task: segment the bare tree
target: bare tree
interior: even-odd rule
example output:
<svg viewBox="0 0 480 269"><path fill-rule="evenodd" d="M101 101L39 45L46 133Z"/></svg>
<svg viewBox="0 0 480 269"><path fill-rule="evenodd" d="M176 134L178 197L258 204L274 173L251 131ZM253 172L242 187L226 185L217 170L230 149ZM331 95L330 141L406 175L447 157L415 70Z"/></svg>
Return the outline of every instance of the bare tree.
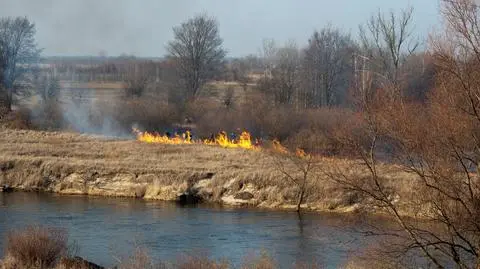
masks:
<svg viewBox="0 0 480 269"><path fill-rule="evenodd" d="M229 64L228 69L230 75L229 79L233 79L232 80L241 84L243 89L246 90L250 79L249 78L249 73L251 72L252 68L251 64L249 63L249 59L245 58L236 58Z"/></svg>
<svg viewBox="0 0 480 269"><path fill-rule="evenodd" d="M423 102L427 101L429 91L434 88L434 82L436 74L436 69L433 58L431 53L427 51L420 51L409 56L403 64L401 73L405 75L399 80L402 80L402 92L404 99L414 101Z"/></svg>
<svg viewBox="0 0 480 269"><path fill-rule="evenodd" d="M35 41L35 25L24 17L19 17L15 18L4 18L0 19L0 87L7 110L11 110L14 97L15 94L20 94L25 88L25 75L30 70L29 65L37 60L40 52Z"/></svg>
<svg viewBox="0 0 480 269"><path fill-rule="evenodd" d="M284 47L276 47L273 40L266 40L264 43L263 59L264 63L264 76L259 84L258 89L264 92L272 98L274 104L281 105L292 105L295 103L300 83L300 53L295 42L291 41L287 42Z"/></svg>
<svg viewBox="0 0 480 269"><path fill-rule="evenodd" d="M149 84L155 81L155 77L156 67L153 62L139 62L135 61L127 64L124 76L125 89L125 93L126 97L142 97L145 93Z"/></svg>
<svg viewBox="0 0 480 269"><path fill-rule="evenodd" d="M52 101L56 101L59 96L61 87L58 78L54 76L53 72L48 72L47 74L36 78L34 82L34 87L36 88L37 94L44 103L46 103Z"/></svg>
<svg viewBox="0 0 480 269"><path fill-rule="evenodd" d="M264 78L266 79L271 78L271 72L275 65L275 62L277 54L278 48L274 39L264 39L263 42L262 46L261 55L263 65L264 73Z"/></svg>
<svg viewBox="0 0 480 269"><path fill-rule="evenodd" d="M301 149L296 149L295 153L288 152L288 149L283 146L277 141L273 141L273 161L278 171L290 182L294 184L298 189L296 207L296 211L300 212L302 203L304 203L309 186L314 179L315 170L317 169L317 161L314 156L306 153Z"/></svg>
<svg viewBox="0 0 480 269"><path fill-rule="evenodd" d="M228 87L225 91L224 96L223 94L222 102L226 109L231 109L234 107L235 91L233 87Z"/></svg>
<svg viewBox="0 0 480 269"><path fill-rule="evenodd" d="M449 263L444 261L444 253L450 254L449 247L456 247L456 243L448 244L452 241L444 241L445 230L439 228L442 224L438 219L436 214L430 215L438 209L435 198L431 193L436 190L434 186L423 185L415 180L415 185L409 185L420 193L418 199L398 202L398 189L392 188L392 184L382 169L379 155L381 151L380 146L389 135L396 138L395 145L399 145L396 157L405 165L404 170L412 171L411 163L406 162L402 157L412 157L411 161L415 161L422 167L427 164L410 148L408 149L401 147L413 137L402 137L394 131L387 132L388 128L383 125L382 118L387 118L392 121L390 127L394 125L397 131L405 129L401 127L409 128L413 124L404 113L412 113L418 117L420 112L394 105L391 98L379 98L378 94L371 98L360 99L358 104L362 111L362 118L356 118L350 122L345 122L345 130L337 130L336 137L344 146L343 151L349 150L350 156L359 158L361 166L366 168L366 173L360 169L352 171L348 169L338 167L324 170L325 175L345 189L366 197L372 207L382 210L388 214L395 220L397 225L388 230L379 229L369 230L366 234L382 236L395 241L390 241L389 248L381 250L400 259L404 258L408 255L418 255L438 268L447 268ZM413 211L412 215L405 214L405 206ZM383 106L390 106L395 108L388 111L383 110ZM406 200L413 197L401 197ZM416 133L415 140L419 138ZM459 268L469 268L463 266ZM404 184L408 184L406 180Z"/></svg>
<svg viewBox="0 0 480 269"><path fill-rule="evenodd" d="M352 68L351 59L356 46L350 36L342 33L337 29L328 26L319 32L315 31L309 41L308 47L304 50L303 69L304 85L301 100L304 107L313 107L330 106L341 103L342 96L345 97L346 90L351 79Z"/></svg>
<svg viewBox="0 0 480 269"><path fill-rule="evenodd" d="M272 78L274 82L274 89L275 103L280 104L286 104L290 105L294 103L300 80L299 78L300 68L300 53L296 45L293 41L289 41L284 47L277 49L275 65L272 71Z"/></svg>
<svg viewBox="0 0 480 269"><path fill-rule="evenodd" d="M59 129L63 127L63 122L64 122L62 110L62 101L60 97L61 86L58 78L52 70L50 70L45 73L34 72L33 78L32 93L39 97L39 102L29 106L31 112L30 113L29 118L34 126L44 129ZM82 91L80 91L73 91L72 95Z"/></svg>
<svg viewBox="0 0 480 269"><path fill-rule="evenodd" d="M369 70L377 73L376 78L384 85L397 92L393 94L399 94L399 79L401 66L407 57L414 53L419 45L419 43L413 35L413 31L412 27L413 21L413 8L403 9L399 15L392 11L387 15L380 12L372 16L365 25L360 25L360 37L362 48L363 60L368 59Z"/></svg>
<svg viewBox="0 0 480 269"><path fill-rule="evenodd" d="M446 33L433 39L432 50L433 59L438 72L435 87L430 94L426 106L413 103L397 102L387 96L388 92L377 92L368 98L360 99L358 103L363 117L354 120L359 126L345 135L337 135L361 160L368 173L364 174L338 170L328 173L330 178L350 190L356 191L369 198L377 208L382 208L396 220L397 227L376 234L395 239L395 244L390 244L389 252L401 257L414 253L436 268L480 268L480 178L479 174L480 152L480 98L480 75L479 71L480 63L480 12L473 0L444 0L442 4L442 10L446 23ZM392 148L393 156L400 169L409 173L410 181L405 178L396 184L403 185L410 184L408 193L392 187L392 183L380 165L381 144L387 141ZM406 209L411 210L408 215Z"/></svg>
<svg viewBox="0 0 480 269"><path fill-rule="evenodd" d="M223 41L219 34L218 22L213 18L203 15L198 15L179 26L173 28L174 36L174 40L168 44L167 49L170 55L175 62L177 66L179 74L185 84L187 100L193 101L197 98L206 82L217 74L223 62L226 52L222 47Z"/></svg>

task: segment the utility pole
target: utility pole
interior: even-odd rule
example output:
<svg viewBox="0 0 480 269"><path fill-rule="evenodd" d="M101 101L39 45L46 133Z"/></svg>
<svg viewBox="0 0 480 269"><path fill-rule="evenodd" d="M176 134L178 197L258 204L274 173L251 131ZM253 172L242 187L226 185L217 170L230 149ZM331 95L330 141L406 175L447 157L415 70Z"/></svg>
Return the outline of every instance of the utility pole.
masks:
<svg viewBox="0 0 480 269"><path fill-rule="evenodd" d="M363 99L367 98L366 89L367 85L366 84L366 76L367 60L371 59L367 57L366 56L355 53L354 56L354 68L355 76L354 74L355 80L355 86L358 90L359 87L358 82L358 66L357 61L358 61L357 57L363 58L362 59L362 67L361 72L362 70L361 77L361 86L360 91L362 98ZM367 100L363 100L364 102Z"/></svg>
<svg viewBox="0 0 480 269"><path fill-rule="evenodd" d="M366 68L365 70L366 66L365 67L366 63L366 57L363 56L362 59L363 59L362 72L362 92L365 92L365 74Z"/></svg>

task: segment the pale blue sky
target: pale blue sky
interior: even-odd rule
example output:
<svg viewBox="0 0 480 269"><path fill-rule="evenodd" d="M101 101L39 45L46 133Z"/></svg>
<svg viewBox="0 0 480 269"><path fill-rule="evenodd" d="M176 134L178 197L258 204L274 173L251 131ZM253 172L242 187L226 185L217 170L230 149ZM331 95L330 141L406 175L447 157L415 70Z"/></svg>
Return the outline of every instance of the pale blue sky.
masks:
<svg viewBox="0 0 480 269"><path fill-rule="evenodd" d="M219 19L221 34L224 40L224 45L230 56L239 56L258 52L264 38L272 38L281 43L290 39L296 40L299 45L303 45L315 29L319 29L329 23L355 35L358 29L358 24L363 22L373 13L377 11L399 10L410 5L415 8L415 17L416 31L419 36L425 36L433 29L438 26L440 21L438 11L439 0L222 0L41 0L0 0L0 16L27 16L37 24L37 41L44 50L44 55L96 55L103 50L113 56L125 53L140 56L163 56L165 52L165 45L172 36L171 28L197 13L205 12Z"/></svg>

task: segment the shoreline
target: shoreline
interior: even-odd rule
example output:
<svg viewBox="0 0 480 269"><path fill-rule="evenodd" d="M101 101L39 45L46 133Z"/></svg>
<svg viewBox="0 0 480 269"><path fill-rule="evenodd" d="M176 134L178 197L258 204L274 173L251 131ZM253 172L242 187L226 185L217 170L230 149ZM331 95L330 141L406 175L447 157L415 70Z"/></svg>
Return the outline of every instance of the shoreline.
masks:
<svg viewBox="0 0 480 269"><path fill-rule="evenodd" d="M193 206L179 207L174 202L151 201L121 197L75 196L38 192L33 193L19 192L11 192L0 196L7 199L0 199L5 202L13 217L16 210L19 217L10 225L16 229L23 229L32 225L38 225L48 228L51 222L36 221L37 220L48 219L54 216L62 219L62 227L69 227L68 231L78 231L77 227L84 227L86 222L98 223L117 215L116 219L127 220L117 232L113 234L111 238L121 238L124 245L133 236L123 237L118 237L119 234L135 233L135 228L128 232L129 227L135 227L138 218L142 220L139 225L154 234L159 227L157 223L166 223L166 234L170 234L178 228L170 228L172 223L179 222L178 215L193 221L190 225L180 227L190 227L194 223L204 223L208 226L199 225L207 232L198 231L191 237L196 238L203 234L202 238L208 241L210 240L209 233L215 233L216 229L211 229L217 225L224 225L218 231L231 231L229 227L236 227L235 230L242 231L251 224L257 227L248 229L258 229L259 234L275 232L280 232L287 239L294 234L303 238L303 231L309 235L331 228L345 232L351 232L350 227L367 227L362 225L364 216L359 216L347 214L319 214L315 212L305 211L299 216L296 212L274 211L256 208L241 208L223 207L218 205L204 204ZM74 254L101 265L113 265L109 259L98 258L89 250L91 238L77 246L88 251ZM35 211L37 206L31 208L31 202L44 205L42 212L35 212L31 220L27 223L22 223L23 209ZM266 250L273 255L276 253L274 248L252 247L252 251ZM109 232L112 227L116 227L116 221L108 222L104 229ZM248 247L252 233L245 233L245 240L241 240ZM238 263L243 254L225 257ZM367 220L368 222L379 223L381 219L376 218ZM86 228L85 232L95 229L95 223ZM166 261L156 249L155 255L163 261ZM186 248L186 252L178 251L180 255L194 249ZM82 236L83 232L79 234L75 232L73 239L78 236ZM223 239L219 239L215 244L223 244ZM277 240L278 236L272 236L269 240ZM216 252L213 257L223 258ZM221 221L224 217L233 221ZM227 233L220 238L229 238ZM268 232L263 230L266 224ZM307 258L304 262L313 261ZM162 219L170 217L166 222ZM95 246L103 246L102 242ZM144 238L147 233L139 236ZM288 231L286 235L281 232ZM149 215L153 219L148 219Z"/></svg>
<svg viewBox="0 0 480 269"><path fill-rule="evenodd" d="M183 203L192 203L203 202L238 208L257 208L271 210L294 211L297 203L298 187L288 180L278 169L271 155L265 152L240 149L229 149L204 145L171 145L142 143L135 140L120 140L63 132L51 132L24 130L0 129L0 187L5 185L15 190L48 192L64 195L82 195L110 197L126 197L150 200L176 201ZM366 198L340 187L318 173L313 175L309 182L304 202L301 207L303 211L349 214L361 211L382 215L378 208L374 208ZM354 161L334 158L320 158L319 163L323 169L343 169L362 175L364 168ZM391 165L384 165L383 169L389 173L389 181L405 183L404 178L408 176ZM298 173L294 164L286 163L284 169Z"/></svg>
<svg viewBox="0 0 480 269"><path fill-rule="evenodd" d="M155 202L173 204L186 207L193 207L208 208L224 210L244 210L261 212L305 214L328 215L342 217L352 217L360 215L375 218L381 218L387 220L390 218L386 214L379 212L355 211L339 211L324 209L314 209L302 206L301 212L296 212L293 204L288 206L278 207L260 207L252 205L241 205L229 204L218 202L209 201L196 203L184 203L174 200L147 199L138 197L126 196L110 196L86 194L76 194L60 193L48 191L34 190L13 189L13 190L6 192L0 191L0 194L24 193L28 194L49 195L61 197L78 197L90 199L116 199L132 201L135 200L143 202Z"/></svg>

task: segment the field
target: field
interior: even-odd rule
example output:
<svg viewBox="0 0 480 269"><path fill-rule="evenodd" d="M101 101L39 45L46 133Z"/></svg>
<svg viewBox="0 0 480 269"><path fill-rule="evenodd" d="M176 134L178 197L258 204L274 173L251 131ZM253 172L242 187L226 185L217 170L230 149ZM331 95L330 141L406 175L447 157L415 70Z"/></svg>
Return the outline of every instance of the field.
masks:
<svg viewBox="0 0 480 269"><path fill-rule="evenodd" d="M123 82L120 81L114 82L96 81L84 82L62 80L60 83L61 88L60 92L62 101L71 101L72 98L83 99L83 101L88 102L95 100L113 100L124 96L125 92L124 90L126 86ZM251 90L257 84L253 83L248 83L244 85L238 82L215 81L207 84L206 88L203 94L203 97L213 98L213 99L221 102L226 94L227 91L232 90L233 92L233 97L236 101L243 100L246 92ZM154 95L159 93L150 92Z"/></svg>
<svg viewBox="0 0 480 269"><path fill-rule="evenodd" d="M0 129L0 185L7 185L19 190L56 192L62 194L76 194L135 197L139 198L177 201L198 200L228 205L291 209L295 208L299 188L279 171L278 158L282 158L283 169L295 177L299 172L296 166L283 157L279 157L265 150L224 149L217 146L199 145L176 145L148 144L133 140L121 140L113 138L98 137L62 132L45 132L25 130ZM315 161L319 169L310 174L305 202L302 207L313 210L345 212L367 207L367 201L352 192L337 187L324 176L325 169L340 169L357 175L366 174L365 169L357 162L337 159L319 158ZM391 174L390 182L403 182L409 176L392 166L383 165L381 169Z"/></svg>

